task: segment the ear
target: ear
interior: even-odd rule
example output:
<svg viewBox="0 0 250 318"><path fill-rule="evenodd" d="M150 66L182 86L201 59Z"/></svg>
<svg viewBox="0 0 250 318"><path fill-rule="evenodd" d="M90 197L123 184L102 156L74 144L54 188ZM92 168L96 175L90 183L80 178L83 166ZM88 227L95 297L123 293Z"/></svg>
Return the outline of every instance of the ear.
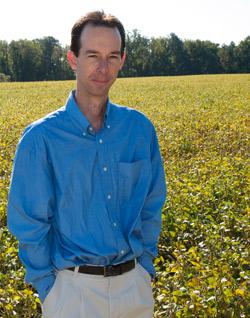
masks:
<svg viewBox="0 0 250 318"><path fill-rule="evenodd" d="M77 64L76 57L73 51L69 50L67 53L67 58L68 62L70 65L73 71L76 71L77 67Z"/></svg>
<svg viewBox="0 0 250 318"><path fill-rule="evenodd" d="M121 59L120 70L121 70L124 64L126 57L126 52L125 50Z"/></svg>

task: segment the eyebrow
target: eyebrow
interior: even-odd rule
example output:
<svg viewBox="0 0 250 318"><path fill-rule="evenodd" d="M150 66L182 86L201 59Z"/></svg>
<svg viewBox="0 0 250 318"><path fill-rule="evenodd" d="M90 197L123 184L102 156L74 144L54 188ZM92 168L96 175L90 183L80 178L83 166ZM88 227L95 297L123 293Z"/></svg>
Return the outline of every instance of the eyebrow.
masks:
<svg viewBox="0 0 250 318"><path fill-rule="evenodd" d="M86 53L84 54L94 54L98 53L98 51L92 50L88 50L84 52Z"/></svg>

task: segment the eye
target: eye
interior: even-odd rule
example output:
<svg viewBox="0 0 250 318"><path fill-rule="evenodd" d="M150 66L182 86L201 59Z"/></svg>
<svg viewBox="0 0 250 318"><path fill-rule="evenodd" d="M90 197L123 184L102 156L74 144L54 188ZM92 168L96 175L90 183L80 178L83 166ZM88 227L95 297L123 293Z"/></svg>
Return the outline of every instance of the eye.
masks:
<svg viewBox="0 0 250 318"><path fill-rule="evenodd" d="M93 54L87 56L90 58L97 58L97 55Z"/></svg>
<svg viewBox="0 0 250 318"><path fill-rule="evenodd" d="M116 55L112 55L111 54L110 59L117 59L120 58Z"/></svg>

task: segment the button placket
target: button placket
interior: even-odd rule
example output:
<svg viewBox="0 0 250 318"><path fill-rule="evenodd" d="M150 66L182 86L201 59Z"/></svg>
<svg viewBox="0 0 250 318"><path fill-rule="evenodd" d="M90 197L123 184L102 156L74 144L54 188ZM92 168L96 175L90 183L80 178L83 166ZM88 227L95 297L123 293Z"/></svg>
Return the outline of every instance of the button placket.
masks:
<svg viewBox="0 0 250 318"><path fill-rule="evenodd" d="M111 220L111 225L116 233L119 233L119 227L116 219L114 218L113 217L112 213L115 209L113 200L112 185L110 178L110 174L111 164L108 164L110 159L104 154L106 154L105 150L106 148L105 141L104 143L105 138L103 138L103 133L101 132L100 134L96 136L96 139L98 150L100 153L100 158L102 158L102 161L100 162L102 173L102 178L104 178L105 185L106 185L104 189L107 202L107 205L108 213L111 213L110 218L114 220L112 222ZM122 246L119 247L122 248Z"/></svg>
<svg viewBox="0 0 250 318"><path fill-rule="evenodd" d="M108 180L108 185L110 184L110 182L108 174L107 175L108 170L108 166L104 163L106 161L107 163L107 159L105 159L105 153L106 153L104 148L102 148L106 146L105 145L103 140L102 135L100 137L100 134L97 138L98 143L101 144L100 148L98 147L101 154L101 156L99 156L104 158L102 165L101 163L102 167L102 171L106 174L103 174L103 178L104 177L106 181L106 185ZM111 190L111 187L109 190L109 186L107 186L105 189L107 191L106 193L106 197L109 202L112 198L112 193L108 191ZM103 152L104 156L102 154Z"/></svg>

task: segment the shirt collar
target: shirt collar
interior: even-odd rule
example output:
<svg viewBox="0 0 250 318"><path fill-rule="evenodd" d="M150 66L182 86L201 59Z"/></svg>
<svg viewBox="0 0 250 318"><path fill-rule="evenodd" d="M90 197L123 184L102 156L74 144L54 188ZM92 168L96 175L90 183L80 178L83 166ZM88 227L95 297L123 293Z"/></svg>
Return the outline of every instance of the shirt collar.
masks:
<svg viewBox="0 0 250 318"><path fill-rule="evenodd" d="M81 111L75 99L75 90L72 90L69 95L68 99L66 103L66 110L71 117L77 124L81 130L85 131L90 125L90 123L87 118ZM106 126L108 125L110 110L110 102L109 98L108 98L106 106L106 109L104 117L104 125Z"/></svg>

